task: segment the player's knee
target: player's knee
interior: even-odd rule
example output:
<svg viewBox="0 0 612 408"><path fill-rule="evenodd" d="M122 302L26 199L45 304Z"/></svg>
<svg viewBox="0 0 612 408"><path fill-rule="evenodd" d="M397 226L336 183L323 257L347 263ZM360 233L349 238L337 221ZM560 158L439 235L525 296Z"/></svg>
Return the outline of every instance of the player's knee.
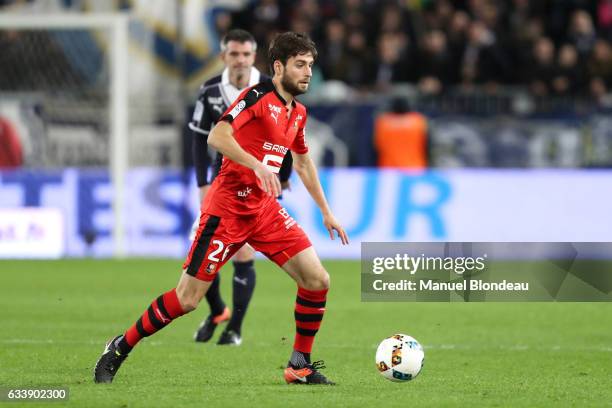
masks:
<svg viewBox="0 0 612 408"><path fill-rule="evenodd" d="M304 281L304 288L310 290L324 290L329 289L330 285L330 278L328 272L322 269L322 272Z"/></svg>
<svg viewBox="0 0 612 408"><path fill-rule="evenodd" d="M202 297L197 292L193 291L181 291L177 289L177 296L182 308L185 313L188 313L196 309L198 306Z"/></svg>
<svg viewBox="0 0 612 408"><path fill-rule="evenodd" d="M255 255L255 251L249 246L245 245L234 255L233 260L235 262L246 262L254 260Z"/></svg>
<svg viewBox="0 0 612 408"><path fill-rule="evenodd" d="M192 298L188 297L181 299L179 298L182 308L185 313L188 313L196 309L199 303L200 302L194 299L196 298Z"/></svg>

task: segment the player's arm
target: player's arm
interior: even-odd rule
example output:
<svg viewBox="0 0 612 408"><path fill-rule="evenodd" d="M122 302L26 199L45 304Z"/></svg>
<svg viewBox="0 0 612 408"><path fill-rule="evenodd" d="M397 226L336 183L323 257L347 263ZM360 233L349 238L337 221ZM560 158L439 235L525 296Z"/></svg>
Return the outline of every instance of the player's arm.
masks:
<svg viewBox="0 0 612 408"><path fill-rule="evenodd" d="M208 144L224 155L225 157L254 171L261 184L261 188L268 194L276 197L281 194L281 187L278 177L261 162L252 155L247 152L239 145L234 136L234 132L231 124L226 121L222 120L213 128L208 137Z"/></svg>
<svg viewBox="0 0 612 408"><path fill-rule="evenodd" d="M196 175L196 179L199 191L200 202L202 202L205 195L209 188L208 179L208 170L211 164L211 160L208 151L207 139L213 123L211 116L205 102L206 93L204 91L198 98L189 127L192 131L192 152Z"/></svg>
<svg viewBox="0 0 612 408"><path fill-rule="evenodd" d="M318 177L318 173L315 164L308 153L298 154L293 152L293 167L302 181L307 190L322 212L324 225L329 232L331 240L334 240L334 230L337 231L339 237L344 245L348 244L349 240L347 235L343 228L332 213L325 196Z"/></svg>

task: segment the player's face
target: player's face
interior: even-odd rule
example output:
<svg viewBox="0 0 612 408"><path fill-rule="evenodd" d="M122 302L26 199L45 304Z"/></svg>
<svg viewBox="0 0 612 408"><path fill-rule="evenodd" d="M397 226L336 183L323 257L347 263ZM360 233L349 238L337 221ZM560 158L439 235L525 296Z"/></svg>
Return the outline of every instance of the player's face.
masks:
<svg viewBox="0 0 612 408"><path fill-rule="evenodd" d="M311 53L301 54L289 58L283 70L281 80L281 84L286 91L295 96L305 93L307 91L312 75L312 68L314 61L314 59Z"/></svg>
<svg viewBox="0 0 612 408"><path fill-rule="evenodd" d="M229 70L230 77L245 75L248 75L255 60L254 44L248 41L243 43L235 41L229 41L226 46L226 50L221 55L223 62Z"/></svg>

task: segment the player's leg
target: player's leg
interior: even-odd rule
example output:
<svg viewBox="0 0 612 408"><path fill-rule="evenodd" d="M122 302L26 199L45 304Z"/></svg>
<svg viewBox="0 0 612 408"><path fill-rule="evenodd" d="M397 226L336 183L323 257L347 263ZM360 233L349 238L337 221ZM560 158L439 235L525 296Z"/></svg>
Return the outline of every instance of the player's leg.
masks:
<svg viewBox="0 0 612 408"><path fill-rule="evenodd" d="M211 339L218 325L230 319L231 313L230 309L226 305L222 298L220 290L220 274L217 274L205 296L210 309L210 313L202 322L194 336L195 342L206 342Z"/></svg>
<svg viewBox="0 0 612 408"><path fill-rule="evenodd" d="M324 367L322 362L311 363L311 353L316 335L321 325L326 308L327 294L330 282L329 275L321 263L313 247L310 246L295 255L282 265L283 269L295 280L298 286L294 314L296 325L296 331L292 354L288 366L285 370L285 379L288 383L333 384L317 370Z"/></svg>
<svg viewBox="0 0 612 408"><path fill-rule="evenodd" d="M298 287L295 307L296 333L292 355L285 373L285 381L292 383L317 384L333 384L318 371L322 362L310 362L310 356L315 336L320 328L325 310L327 293L329 286L329 275L321 263L308 238L302 229L292 217L277 202L277 209L270 208L262 217L255 232L249 238L249 242L255 250L262 252L283 269L296 281Z"/></svg>
<svg viewBox="0 0 612 408"><path fill-rule="evenodd" d="M165 327L178 317L195 309L204 296L222 265L240 248L241 244L233 244L232 238L227 233L226 226L219 217L203 215L203 223L192 245L184 266L184 270L176 288L172 289L155 299L136 322L122 335L117 336L108 343L94 370L94 381L111 383L117 371L132 349L143 338L154 334Z"/></svg>
<svg viewBox="0 0 612 408"><path fill-rule="evenodd" d="M202 322L194 335L195 342L206 342L210 340L214 334L217 325L225 321L229 320L231 313L230 309L226 305L222 298L220 290L220 276L219 273L206 293L206 300L210 309L210 313ZM205 170L209 167L203 164L200 166L195 165L200 196L200 201L202 201L210 188L210 184L213 179L209 180ZM200 226L200 218L197 218L192 226L189 240L193 241ZM206 147L199 146L198 152L206 151ZM195 154L194 159L202 155Z"/></svg>
<svg viewBox="0 0 612 408"><path fill-rule="evenodd" d="M247 244L242 247L232 258L234 268L233 287L233 312L225 330L221 335L217 344L222 345L240 345L242 340L241 335L242 324L245 316L255 287L256 279L256 274L254 264L255 252L253 248Z"/></svg>
<svg viewBox="0 0 612 408"><path fill-rule="evenodd" d="M125 333L114 338L108 343L94 370L94 381L98 383L110 383L123 362L132 350L143 338L153 335L179 317L195 309L212 282L201 281L187 274L183 273L176 288L170 290L156 298L149 306L140 317Z"/></svg>

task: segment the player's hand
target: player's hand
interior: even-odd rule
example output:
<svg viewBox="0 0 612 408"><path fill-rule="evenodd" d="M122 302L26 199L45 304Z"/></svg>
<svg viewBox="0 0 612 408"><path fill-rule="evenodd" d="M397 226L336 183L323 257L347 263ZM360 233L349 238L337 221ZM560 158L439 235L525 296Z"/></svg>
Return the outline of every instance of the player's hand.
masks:
<svg viewBox="0 0 612 408"><path fill-rule="evenodd" d="M257 177L261 188L269 195L276 198L282 193L280 182L276 174L270 171L265 165L261 164L254 169L255 174Z"/></svg>
<svg viewBox="0 0 612 408"><path fill-rule="evenodd" d="M340 238L343 245L346 245L350 242L347 235L343 228L337 220L334 215L330 213L329 215L324 215L323 222L330 235L330 239L335 240L334 231L335 230Z"/></svg>
<svg viewBox="0 0 612 408"><path fill-rule="evenodd" d="M282 190L286 190L291 191L291 185L290 180L286 180L281 182L281 186Z"/></svg>

